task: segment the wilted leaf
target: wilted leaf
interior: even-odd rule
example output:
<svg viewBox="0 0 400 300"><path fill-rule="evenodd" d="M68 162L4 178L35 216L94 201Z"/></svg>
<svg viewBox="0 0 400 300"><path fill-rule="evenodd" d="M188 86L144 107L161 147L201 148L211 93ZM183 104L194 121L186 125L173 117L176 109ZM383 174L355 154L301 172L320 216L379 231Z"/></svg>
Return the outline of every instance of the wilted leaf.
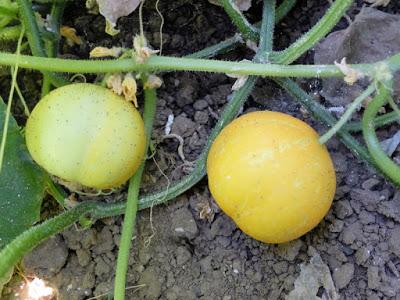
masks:
<svg viewBox="0 0 400 300"><path fill-rule="evenodd" d="M309 264L302 264L300 267L301 271L299 276L294 283L295 287L291 292L287 295L286 300L301 300L306 299L315 300L320 299L335 300L340 299L336 291L331 274L329 268L322 260L319 254L314 248L310 247L310 252L312 252L312 256ZM324 287L324 293L322 296L322 298L317 296L318 291L320 287Z"/></svg>
<svg viewBox="0 0 400 300"><path fill-rule="evenodd" d="M0 249L21 233L31 227L34 223L38 221L40 216L40 209L46 186L47 176L33 161L28 152L16 121L11 116L9 126L3 164L0 176ZM0 99L0 124L1 132L4 125L6 106Z"/></svg>
<svg viewBox="0 0 400 300"><path fill-rule="evenodd" d="M103 15L113 28L115 27L118 19L123 16L126 16L133 12L140 4L141 0L113 0L111 1L107 0L97 0L98 5L100 14Z"/></svg>

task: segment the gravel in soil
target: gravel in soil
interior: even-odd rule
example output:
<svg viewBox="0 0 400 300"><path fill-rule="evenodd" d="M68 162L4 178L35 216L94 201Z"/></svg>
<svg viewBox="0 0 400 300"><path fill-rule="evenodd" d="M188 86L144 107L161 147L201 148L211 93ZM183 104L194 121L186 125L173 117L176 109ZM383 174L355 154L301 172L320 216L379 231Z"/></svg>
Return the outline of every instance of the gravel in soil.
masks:
<svg viewBox="0 0 400 300"><path fill-rule="evenodd" d="M300 299L306 283L310 285L315 297L326 299L400 299L400 192L355 157L334 138L328 144L337 172L337 193L331 210L318 227L301 238L286 244L270 245L257 242L239 231L233 222L221 212L210 195L205 180L188 192L167 204L141 211L137 220L137 234L133 244L127 277L127 299L284 299ZM155 182L159 186L180 178L190 170L190 162L198 156L223 106L229 99L233 80L223 75L176 72L162 75L164 84L160 90L154 139L158 145L154 161L147 166L143 191L152 190ZM82 231L74 227L49 240L24 258L26 273L32 272L49 280L58 288L60 299L83 299L104 295L112 290L121 226L121 216L98 221L92 228ZM204 1L181 1L160 3L166 22L164 29L164 54L182 55L219 41L233 34L234 28L221 9ZM129 46L137 24L137 14L120 19L121 34L115 37L106 36L103 31L104 21L101 17L84 14L74 15L83 8L67 9L67 18L85 40L85 45L72 47L64 46L63 51L84 58L93 46ZM317 123L284 93L267 80L260 80L244 108L244 112L261 109L283 111L305 120L321 133L327 129ZM318 20L328 6L327 1L300 1L296 7L277 29L276 45L283 48ZM152 45L158 47L160 22L153 7L154 1L148 1L144 15L146 33ZM171 114L175 118L170 132L182 137L185 163L178 154L179 140L174 138L164 139L166 122ZM319 98L320 81L298 81ZM251 56L251 51L242 48L228 55L230 60ZM384 11L400 14L400 4L392 2ZM126 197L124 190L119 195L105 197L106 202ZM360 11L360 2L348 12L351 18ZM259 13L258 4L247 12L256 19ZM304 63L312 63L313 52L300 59ZM335 29L344 29L348 24L344 18ZM380 133L388 135L391 128Z"/></svg>

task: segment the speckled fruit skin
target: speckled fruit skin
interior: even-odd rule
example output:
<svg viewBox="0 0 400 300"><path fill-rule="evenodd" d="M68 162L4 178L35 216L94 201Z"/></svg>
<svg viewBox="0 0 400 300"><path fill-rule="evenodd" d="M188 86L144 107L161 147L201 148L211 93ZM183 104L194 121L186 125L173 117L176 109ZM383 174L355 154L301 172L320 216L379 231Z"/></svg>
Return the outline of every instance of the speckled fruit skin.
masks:
<svg viewBox="0 0 400 300"><path fill-rule="evenodd" d="M133 105L111 91L105 88L92 84L80 83L65 86L54 90L47 95L37 104L27 122L26 129L26 141L29 151L36 162L51 174L71 182L98 189L105 189L119 186L128 180L138 168L143 158L145 146L145 130L142 118Z"/></svg>
<svg viewBox="0 0 400 300"><path fill-rule="evenodd" d="M329 210L335 193L336 181L334 167L329 154L325 146L319 144L318 135L311 127L302 121L293 117L282 113L266 111L248 113L238 118L224 128L213 144L208 155L207 166L209 186L211 193L223 211L232 218L241 230L253 238L268 243L281 243L293 240L308 232L320 222Z"/></svg>

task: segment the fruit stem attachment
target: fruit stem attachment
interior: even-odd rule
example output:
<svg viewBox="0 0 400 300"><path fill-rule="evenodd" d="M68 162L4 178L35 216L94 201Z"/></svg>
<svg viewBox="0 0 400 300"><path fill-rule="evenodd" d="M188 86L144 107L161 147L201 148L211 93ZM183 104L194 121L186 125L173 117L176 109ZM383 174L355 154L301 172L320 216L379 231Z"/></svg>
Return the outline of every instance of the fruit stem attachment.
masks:
<svg viewBox="0 0 400 300"><path fill-rule="evenodd" d="M129 256L135 225L136 216L138 208L138 201L140 185L145 163L145 157L137 171L130 180L122 230L119 250L118 255L116 273L114 291L114 300L124 300L125 298L126 272L127 274ZM143 116L147 138L146 139L145 153L147 153L151 137L154 120L156 109L157 98L155 89L145 89L144 91L145 103ZM145 80L143 80L144 85Z"/></svg>

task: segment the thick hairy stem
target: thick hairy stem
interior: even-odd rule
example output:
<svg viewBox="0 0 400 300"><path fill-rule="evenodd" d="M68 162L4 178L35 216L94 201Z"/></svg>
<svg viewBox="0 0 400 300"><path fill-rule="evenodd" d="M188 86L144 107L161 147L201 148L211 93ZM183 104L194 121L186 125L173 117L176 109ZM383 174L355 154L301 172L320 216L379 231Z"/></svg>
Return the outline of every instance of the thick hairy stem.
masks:
<svg viewBox="0 0 400 300"><path fill-rule="evenodd" d="M219 0L220 3L223 7L228 15L239 30L242 34L245 39L249 39L254 41L258 41L259 35L258 30L248 22L248 21L237 7L233 0Z"/></svg>
<svg viewBox="0 0 400 300"><path fill-rule="evenodd" d="M331 6L327 12L319 22L309 31L305 34L289 47L281 52L276 54L273 60L277 63L282 64L289 64L294 61L302 55L308 50L312 48L316 43L328 34L339 21L343 16L349 7L353 4L354 0L336 0Z"/></svg>
<svg viewBox="0 0 400 300"><path fill-rule="evenodd" d="M275 64L263 64L248 62L219 61L207 59L183 58L160 56L154 56L150 58L143 64L138 64L133 59L110 60L80 60L39 57L20 55L20 68L25 68L46 71L77 73L102 73L125 72L146 72L169 71L191 71L225 73L231 73L239 75L253 75L275 77L302 77L306 78L317 77L321 78L326 77L343 77L343 73L334 65L294 65L286 66ZM14 65L17 58L15 54L0 52L0 65L5 65L10 66ZM377 64L355 64L349 66L362 72L369 74L375 70ZM378 63L386 62L393 71L400 69L400 54ZM389 63L394 63L394 65L389 65Z"/></svg>
<svg viewBox="0 0 400 300"><path fill-rule="evenodd" d="M389 125L395 122L399 122L400 118L396 111L394 111L389 113L379 116L375 118L374 123L375 128L379 128L385 126L385 125ZM360 122L349 122L351 123L347 123L344 127L345 130L351 132L357 132L362 131L362 123Z"/></svg>
<svg viewBox="0 0 400 300"><path fill-rule="evenodd" d="M33 55L41 57L45 57L46 55L40 35L39 29L33 12L31 3L27 0L17 0L21 22L25 25L27 38ZM49 76L53 84L57 86L61 86L69 83L60 76L56 74L52 74L47 72L43 72L43 74Z"/></svg>
<svg viewBox="0 0 400 300"><path fill-rule="evenodd" d="M144 160L135 174L130 180L123 224L117 262L116 274L114 292L114 300L125 300L125 294L126 272L127 274L129 256L135 224L136 216L138 208L138 201L140 185L145 163ZM146 153L150 142L156 109L156 104L157 102L155 89L145 89L145 103L143 117L145 125L147 139L146 140L145 153Z"/></svg>
<svg viewBox="0 0 400 300"><path fill-rule="evenodd" d="M50 15L51 15L51 30L54 36L51 40L46 40L44 41L46 52L48 57L57 57L59 47L60 33L61 20L65 6L65 3L53 3ZM51 79L48 74L44 74L43 79L41 96L43 97L49 93L51 89Z"/></svg>
<svg viewBox="0 0 400 300"><path fill-rule="evenodd" d="M275 12L276 0L264 0L263 12L263 16L262 21L260 34L259 57L260 62L264 62L264 63L269 61L269 55L273 49L273 43L275 19Z"/></svg>
<svg viewBox="0 0 400 300"><path fill-rule="evenodd" d="M92 202L84 202L78 206L40 224L35 226L21 234L10 243L6 247L0 251L0 278L4 277L7 273L24 255L49 237L66 229L74 223L83 215L87 214L95 207L96 203Z"/></svg>

